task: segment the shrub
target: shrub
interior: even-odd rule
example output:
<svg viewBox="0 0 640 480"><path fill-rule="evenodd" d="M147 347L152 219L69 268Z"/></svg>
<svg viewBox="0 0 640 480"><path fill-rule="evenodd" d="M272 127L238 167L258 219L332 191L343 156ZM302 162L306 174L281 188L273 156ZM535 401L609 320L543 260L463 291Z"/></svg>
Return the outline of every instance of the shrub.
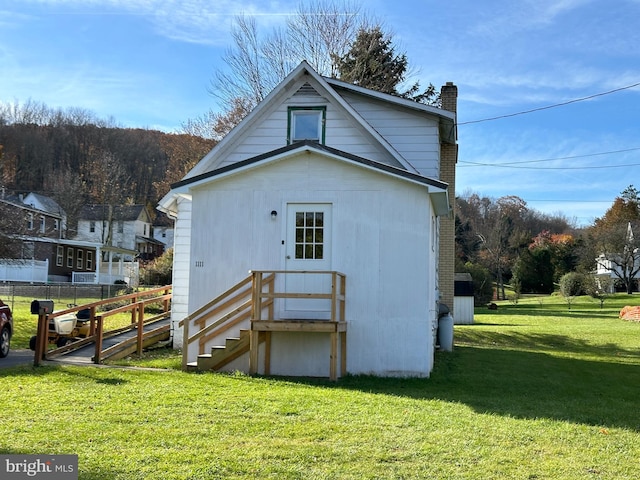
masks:
<svg viewBox="0 0 640 480"><path fill-rule="evenodd" d="M491 301L493 297L493 287L491 275L489 270L478 264L467 262L460 273L468 273L472 276L474 292L474 305L477 306L485 305Z"/></svg>
<svg viewBox="0 0 640 480"><path fill-rule="evenodd" d="M169 249L162 255L151 262L141 269L141 283L148 285L166 285L171 284L172 280L173 254L173 249Z"/></svg>
<svg viewBox="0 0 640 480"><path fill-rule="evenodd" d="M582 275L576 272L569 272L561 277L559 282L560 286L560 292L567 302L569 308L570 310L573 298L583 293L583 282Z"/></svg>

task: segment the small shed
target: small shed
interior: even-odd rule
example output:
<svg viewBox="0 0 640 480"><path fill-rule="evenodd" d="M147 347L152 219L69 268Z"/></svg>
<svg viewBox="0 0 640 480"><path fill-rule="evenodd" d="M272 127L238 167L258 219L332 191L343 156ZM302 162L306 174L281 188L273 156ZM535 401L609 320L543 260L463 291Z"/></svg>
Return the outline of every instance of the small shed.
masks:
<svg viewBox="0 0 640 480"><path fill-rule="evenodd" d="M454 279L454 324L474 324L474 297L473 280L470 273L456 273Z"/></svg>

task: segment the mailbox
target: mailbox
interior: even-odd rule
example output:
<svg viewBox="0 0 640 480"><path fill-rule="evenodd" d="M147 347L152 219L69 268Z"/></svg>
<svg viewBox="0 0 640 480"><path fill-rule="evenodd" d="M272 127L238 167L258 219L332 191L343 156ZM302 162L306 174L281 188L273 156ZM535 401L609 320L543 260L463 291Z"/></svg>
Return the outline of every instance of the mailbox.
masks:
<svg viewBox="0 0 640 480"><path fill-rule="evenodd" d="M31 314L36 314L40 315L49 314L53 312L54 306L54 302L51 300L33 300L31 303Z"/></svg>

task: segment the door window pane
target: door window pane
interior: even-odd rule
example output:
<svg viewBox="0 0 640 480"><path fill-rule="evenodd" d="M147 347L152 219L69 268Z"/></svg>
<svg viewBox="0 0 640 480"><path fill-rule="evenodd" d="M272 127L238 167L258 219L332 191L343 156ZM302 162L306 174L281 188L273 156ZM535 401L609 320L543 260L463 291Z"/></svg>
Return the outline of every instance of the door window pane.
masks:
<svg viewBox="0 0 640 480"><path fill-rule="evenodd" d="M323 212L296 212L295 251L295 259L323 259L324 223L324 216Z"/></svg>

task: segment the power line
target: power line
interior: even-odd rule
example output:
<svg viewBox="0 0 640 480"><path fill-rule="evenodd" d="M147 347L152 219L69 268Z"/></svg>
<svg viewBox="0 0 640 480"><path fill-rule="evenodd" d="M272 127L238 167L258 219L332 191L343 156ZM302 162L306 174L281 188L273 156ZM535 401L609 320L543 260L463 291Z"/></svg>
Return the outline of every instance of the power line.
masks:
<svg viewBox="0 0 640 480"><path fill-rule="evenodd" d="M620 153L623 153L640 150L640 147L632 147L632 148L603 152L599 152L595 153L560 157L545 159L533 160L510 162L488 164L494 166L506 166L520 164L540 163L554 161L572 159L591 157L605 155ZM471 164L475 162L470 162L460 161L460 163L467 163Z"/></svg>
<svg viewBox="0 0 640 480"><path fill-rule="evenodd" d="M541 170L589 170L600 169L623 168L638 166L640 166L640 163L616 165L589 166L567 167L541 167L537 166L533 167L504 164L498 164L474 162L460 162L468 164L468 166L479 166L500 167L516 169Z"/></svg>
<svg viewBox="0 0 640 480"><path fill-rule="evenodd" d="M578 199L580 200L572 199L552 199L548 198L542 199L527 199L523 198L521 199L528 203L534 202L565 203L603 203L610 204L614 201L610 199L603 200L587 199ZM455 197L467 201L469 201L475 194L470 195L458 195ZM478 196L482 196L479 193Z"/></svg>
<svg viewBox="0 0 640 480"><path fill-rule="evenodd" d="M631 152L640 150L640 147L634 147L630 148L611 151L569 156L532 160L498 163L487 163L464 161L458 162L468 165L461 165L461 167L467 166L471 167L480 166L503 167L514 168L524 168L544 170L569 169L589 169L612 168L620 168L632 166L636 166L639 164L608 165L604 166L560 167L524 167L520 165L546 162L584 158L606 155Z"/></svg>
<svg viewBox="0 0 640 480"><path fill-rule="evenodd" d="M457 123L458 126L478 123L502 119L517 116L554 108L588 100L598 97L607 95L640 86L640 82L608 91L591 95L586 97L579 98L556 104L540 107L534 109L488 118Z"/></svg>

